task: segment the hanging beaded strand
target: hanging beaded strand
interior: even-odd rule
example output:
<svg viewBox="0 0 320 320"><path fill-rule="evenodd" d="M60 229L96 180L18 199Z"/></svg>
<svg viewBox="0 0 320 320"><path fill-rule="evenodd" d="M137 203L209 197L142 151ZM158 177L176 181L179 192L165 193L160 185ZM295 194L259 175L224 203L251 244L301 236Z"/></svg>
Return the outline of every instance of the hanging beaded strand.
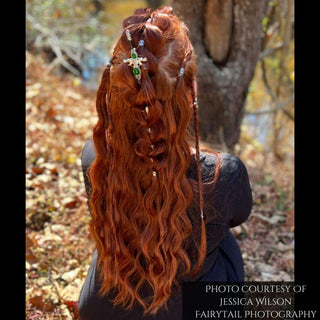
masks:
<svg viewBox="0 0 320 320"><path fill-rule="evenodd" d="M197 167L198 181L199 203L201 222L201 228L200 243L198 263L192 273L192 279L196 276L202 266L205 259L206 254L207 242L204 209L203 190L201 170L200 153L199 139L198 124L198 117L197 110L198 112L197 91L197 84L195 78L192 83L193 87L193 103L194 129L195 138L196 156Z"/></svg>
<svg viewBox="0 0 320 320"><path fill-rule="evenodd" d="M203 195L202 177L201 173L200 152L199 140L198 125L198 117L197 113L198 111L198 107L197 96L195 96L194 99L193 106L194 126L196 156L197 167L199 195L199 203L200 213L201 219L204 219L203 206L204 206Z"/></svg>
<svg viewBox="0 0 320 320"><path fill-rule="evenodd" d="M197 168L199 191L199 202L200 216L203 221L204 219L204 214L203 210L204 204L203 197L203 193L202 178L201 174L200 153L199 139L198 124L198 117L197 113L198 109L197 94L197 84L195 78L193 81L193 91L194 95L193 100L193 105L194 127L195 140L196 158ZM184 67L181 67L179 71L178 77L183 77L185 71ZM183 61L184 65L185 61ZM190 52L187 53L190 54Z"/></svg>

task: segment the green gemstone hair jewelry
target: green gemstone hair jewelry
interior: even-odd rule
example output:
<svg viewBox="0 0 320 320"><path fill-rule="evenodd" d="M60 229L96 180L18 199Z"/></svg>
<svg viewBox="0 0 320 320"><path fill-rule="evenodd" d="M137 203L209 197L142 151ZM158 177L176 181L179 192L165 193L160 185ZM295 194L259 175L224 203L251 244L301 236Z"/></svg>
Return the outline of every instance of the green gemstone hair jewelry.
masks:
<svg viewBox="0 0 320 320"><path fill-rule="evenodd" d="M133 48L131 35L129 30L127 29L125 32L128 40L130 44L131 48L130 58L126 59L122 59L124 63L128 63L128 65L133 67L133 73L135 77L139 82L141 78L141 71L140 67L142 66L142 62L146 62L148 58L144 57L139 57L135 47L134 46ZM137 47L145 45L144 44L144 40L140 40Z"/></svg>

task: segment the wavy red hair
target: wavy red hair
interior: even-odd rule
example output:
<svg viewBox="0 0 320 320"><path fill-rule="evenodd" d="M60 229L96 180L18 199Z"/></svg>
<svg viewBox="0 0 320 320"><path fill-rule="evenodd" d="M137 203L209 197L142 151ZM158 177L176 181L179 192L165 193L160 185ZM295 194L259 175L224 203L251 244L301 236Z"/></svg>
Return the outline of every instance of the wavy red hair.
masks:
<svg viewBox="0 0 320 320"><path fill-rule="evenodd" d="M101 283L100 293L104 295L114 289L115 294L113 302L131 309L135 301L141 304L145 313L156 314L160 307L165 305L180 277L190 274L195 275L203 263L206 252L206 242L204 222L202 224L202 236L198 250L197 264L193 264L186 248L187 241L193 233L193 224L201 225L200 211L192 221L187 210L195 200L199 184L186 177L186 172L190 165L191 157L188 128L192 112L192 101L195 95L193 84L195 77L195 57L186 26L172 11L171 7L164 7L155 11L148 9L137 9L134 15L124 20L122 33L114 48L111 63L106 66L97 94L96 106L99 120L93 130L93 139L96 151L96 157L90 169L92 188L90 203L92 215L90 230L98 251L98 264ZM133 45L137 50L138 56L147 58L141 69L141 84L133 77L132 68L122 61L130 55L130 45L125 34L125 29L130 31ZM142 289L147 286L153 294L145 298ZM184 76L179 76L180 67L184 68ZM138 40L144 40L144 46L138 46ZM144 112L147 105L149 112Z"/></svg>

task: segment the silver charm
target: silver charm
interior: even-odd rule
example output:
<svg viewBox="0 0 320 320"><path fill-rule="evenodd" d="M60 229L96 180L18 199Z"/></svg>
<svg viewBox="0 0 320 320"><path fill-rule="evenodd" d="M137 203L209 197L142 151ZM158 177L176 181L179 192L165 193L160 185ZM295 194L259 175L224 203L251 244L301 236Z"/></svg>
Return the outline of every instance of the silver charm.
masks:
<svg viewBox="0 0 320 320"><path fill-rule="evenodd" d="M183 76L184 72L184 68L180 68L179 75L178 74L179 77Z"/></svg>

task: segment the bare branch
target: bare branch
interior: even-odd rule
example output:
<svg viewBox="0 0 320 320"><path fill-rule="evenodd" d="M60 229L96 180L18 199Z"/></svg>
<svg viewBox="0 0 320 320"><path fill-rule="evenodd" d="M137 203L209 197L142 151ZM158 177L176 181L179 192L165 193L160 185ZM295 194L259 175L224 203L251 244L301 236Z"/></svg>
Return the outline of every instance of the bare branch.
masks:
<svg viewBox="0 0 320 320"><path fill-rule="evenodd" d="M294 98L292 95L288 100L282 103L278 103L275 108L265 110L251 111L245 111L245 115L257 115L255 116L263 115L271 113L274 113L280 110L284 112L291 120L294 120L294 118L288 111L284 109L286 106L292 102L293 102Z"/></svg>
<svg viewBox="0 0 320 320"><path fill-rule="evenodd" d="M80 76L80 72L75 68L68 63L63 56L63 54L59 45L59 40L56 35L52 32L51 36L48 40L51 48L56 55L59 60L60 64L62 65L68 70L74 74L78 76Z"/></svg>
<svg viewBox="0 0 320 320"><path fill-rule="evenodd" d="M284 108L281 109L281 110L290 120L294 121L294 117L289 111Z"/></svg>
<svg viewBox="0 0 320 320"><path fill-rule="evenodd" d="M272 48L268 48L263 51L259 54L259 59L264 59L265 57L273 55L275 52L283 47L283 42L279 42Z"/></svg>
<svg viewBox="0 0 320 320"><path fill-rule="evenodd" d="M49 22L48 26L43 25L38 21L28 12L26 16L28 22L35 31L36 29L39 33L36 37L35 43L39 46L49 46L56 56L56 58L50 66L51 70L58 65L62 65L69 71L77 76L81 75L79 71L67 61L74 61L76 65L82 68L83 64L81 58L84 52L96 53L94 51L98 43L104 40L94 37L85 43L81 41L77 41L66 39L62 39L60 35L58 38L59 33L65 34L70 30L79 29L90 26L96 27L96 23L88 21L87 19L77 19L65 20L63 25L60 23L51 27Z"/></svg>
<svg viewBox="0 0 320 320"><path fill-rule="evenodd" d="M265 63L263 59L262 58L261 63L262 77L265 87L273 102L276 102L277 100L277 98L275 94L271 88L271 87L267 78L266 70L265 65Z"/></svg>

